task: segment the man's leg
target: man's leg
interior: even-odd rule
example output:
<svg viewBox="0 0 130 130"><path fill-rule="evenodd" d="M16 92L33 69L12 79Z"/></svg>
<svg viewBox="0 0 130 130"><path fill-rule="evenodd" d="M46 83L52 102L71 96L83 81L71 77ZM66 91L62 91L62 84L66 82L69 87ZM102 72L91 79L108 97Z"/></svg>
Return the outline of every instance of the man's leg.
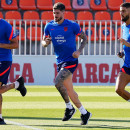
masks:
<svg viewBox="0 0 130 130"><path fill-rule="evenodd" d="M119 95L124 99L128 101L129 99L130 101L130 93L129 92L125 90L126 85L130 82L130 75L127 74L123 72L119 72L116 82L116 90L115 90L118 95Z"/></svg>
<svg viewBox="0 0 130 130"><path fill-rule="evenodd" d="M68 90L64 87L63 82L67 77L71 74L69 70L68 72L68 70L63 68L64 69L60 70L56 77L55 82L55 86L61 95L63 99L65 102L66 103L70 102L67 91Z"/></svg>
<svg viewBox="0 0 130 130"><path fill-rule="evenodd" d="M67 79L65 79L63 83L67 90L69 96L71 100L77 108L80 108L82 105L78 97L78 94L74 91L72 81L72 74L70 75L69 76Z"/></svg>
<svg viewBox="0 0 130 130"><path fill-rule="evenodd" d="M0 84L0 124L3 124L1 125L6 124L2 118L2 100L3 102L2 97L2 93L3 93L9 90L14 88L14 84L7 85L3 85L3 87L1 81Z"/></svg>
<svg viewBox="0 0 130 130"><path fill-rule="evenodd" d="M55 86L61 95L66 104L66 108L64 117L63 117L62 121L66 121L70 120L76 111L74 107L71 105L68 95L67 90L63 84L64 80L68 78L71 73L70 71L64 68L62 68L59 72L57 76L56 77L55 82Z"/></svg>
<svg viewBox="0 0 130 130"><path fill-rule="evenodd" d="M13 83L5 85L0 85L0 94L1 94L11 89L15 88L15 84Z"/></svg>
<svg viewBox="0 0 130 130"><path fill-rule="evenodd" d="M0 118L2 118L2 103L3 99L1 93L0 95Z"/></svg>
<svg viewBox="0 0 130 130"><path fill-rule="evenodd" d="M3 99L1 93L0 95L0 117L2 120L2 103ZM0 86L2 86L2 83L0 81Z"/></svg>
<svg viewBox="0 0 130 130"><path fill-rule="evenodd" d="M23 77L19 77L16 81L16 82L4 85L3 86L1 81L0 84L0 125L6 124L4 121L4 119L2 119L2 94L10 90L15 88L16 89L19 91L20 91L21 95L24 96L25 96L27 91L24 85L24 81Z"/></svg>
<svg viewBox="0 0 130 130"><path fill-rule="evenodd" d="M81 121L82 119L81 125L86 125L87 124L89 119L91 118L92 114L85 109L81 103L78 97L78 94L74 91L73 87L72 78L72 73L66 80L65 79L63 83L67 90L69 96L72 101L79 110L81 114Z"/></svg>
<svg viewBox="0 0 130 130"><path fill-rule="evenodd" d="M0 125L6 125L6 124L3 118L2 117L2 103L3 99L2 101L2 95L0 93Z"/></svg>
<svg viewBox="0 0 130 130"><path fill-rule="evenodd" d="M14 88L19 91L20 91L21 95L24 96L26 95L27 91L24 85L24 79L21 75L14 83L7 84L5 85L1 85L2 84L0 81L0 90L0 94L4 93L10 90L10 89L14 89Z"/></svg>
<svg viewBox="0 0 130 130"><path fill-rule="evenodd" d="M2 112L2 108L1 110L2 106L2 93L3 93L9 90L14 88L14 86L15 88L14 83L7 85L2 85L1 81L0 83L0 115Z"/></svg>

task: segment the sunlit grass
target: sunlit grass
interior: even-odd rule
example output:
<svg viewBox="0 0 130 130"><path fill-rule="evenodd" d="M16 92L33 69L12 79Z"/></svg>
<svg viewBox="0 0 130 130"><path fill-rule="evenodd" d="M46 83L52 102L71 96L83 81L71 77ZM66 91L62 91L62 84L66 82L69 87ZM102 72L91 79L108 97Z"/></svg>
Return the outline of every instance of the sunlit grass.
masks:
<svg viewBox="0 0 130 130"><path fill-rule="evenodd" d="M79 96L80 99L85 108L92 113L92 117L89 122L90 123L86 126L81 126L80 123L81 122L80 117L80 113L76 107L77 111L72 120L66 122L62 122L61 120L63 116L65 107L65 105L60 95L54 86L27 86L28 92L26 97L21 97L20 93L17 91L12 90L3 94L3 116L5 120L6 120L8 125L2 126L0 126L0 130L25 130L30 129L32 128L28 128L14 124L8 123L8 121L12 121L14 122L24 124L22 125L33 127L34 129L41 130L76 130L86 130L84 129L91 130L102 130L119 129L123 130L130 129L130 107L129 102L127 102L120 97L115 93L115 87L113 86L76 86L74 87ZM127 87L127 90L130 90L130 87Z"/></svg>

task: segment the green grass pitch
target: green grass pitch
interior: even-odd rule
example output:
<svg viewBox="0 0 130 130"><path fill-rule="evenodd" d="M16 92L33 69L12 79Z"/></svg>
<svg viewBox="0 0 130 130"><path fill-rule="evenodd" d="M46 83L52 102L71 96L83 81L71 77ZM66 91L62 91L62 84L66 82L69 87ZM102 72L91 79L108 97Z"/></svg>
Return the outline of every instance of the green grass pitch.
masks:
<svg viewBox="0 0 130 130"><path fill-rule="evenodd" d="M62 122L61 120L63 116L65 108L65 105L60 95L54 86L27 86L28 92L26 96L27 97L21 97L20 93L18 91L12 90L7 92L3 94L3 116L7 124L8 125L2 125L0 126L0 130L56 130L109 130L113 129L118 130L123 130L130 129L130 103L124 100L115 93L115 89L114 86L76 86L74 87L79 96L80 99L83 105L86 109L92 113L92 117L89 121L88 125L84 126L79 125L81 121L80 118L80 113L78 110L71 120L66 122ZM130 91L130 87L127 87L127 90Z"/></svg>

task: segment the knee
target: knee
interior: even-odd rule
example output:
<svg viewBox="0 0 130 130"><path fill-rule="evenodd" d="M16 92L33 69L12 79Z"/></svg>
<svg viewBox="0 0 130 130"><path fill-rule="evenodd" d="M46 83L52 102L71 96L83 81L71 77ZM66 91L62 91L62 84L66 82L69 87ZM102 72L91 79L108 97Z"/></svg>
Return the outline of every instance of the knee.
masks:
<svg viewBox="0 0 130 130"><path fill-rule="evenodd" d="M62 85L63 85L63 82L60 80L56 78L55 81L55 87L57 88Z"/></svg>
<svg viewBox="0 0 130 130"><path fill-rule="evenodd" d="M1 94L3 94L3 90L4 89L0 88L0 99L2 96Z"/></svg>
<svg viewBox="0 0 130 130"><path fill-rule="evenodd" d="M115 91L118 95L122 95L122 94L124 90L118 87L117 87Z"/></svg>
<svg viewBox="0 0 130 130"><path fill-rule="evenodd" d="M56 81L55 82L55 87L58 88L60 86L60 82Z"/></svg>
<svg viewBox="0 0 130 130"><path fill-rule="evenodd" d="M62 83L57 83L56 81L55 85L56 89L61 93L63 93L67 91L67 90L63 85Z"/></svg>

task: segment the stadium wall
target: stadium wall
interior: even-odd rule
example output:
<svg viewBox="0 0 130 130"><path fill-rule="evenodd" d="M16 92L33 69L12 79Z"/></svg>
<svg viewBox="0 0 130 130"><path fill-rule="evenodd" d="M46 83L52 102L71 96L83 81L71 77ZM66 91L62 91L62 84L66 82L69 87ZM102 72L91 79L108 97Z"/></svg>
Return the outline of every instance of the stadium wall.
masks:
<svg viewBox="0 0 130 130"><path fill-rule="evenodd" d="M115 85L116 78L121 66L123 65L123 60L118 58L117 56L80 56L79 60L79 64L78 67L73 75L73 81L74 85L79 85L83 86L90 85ZM25 55L27 56L13 56L13 64L11 70L11 72L9 78L9 82L13 82L19 75L23 75L24 76L26 85L54 85L54 80L57 73L56 68L55 60L55 56L29 56Z"/></svg>

